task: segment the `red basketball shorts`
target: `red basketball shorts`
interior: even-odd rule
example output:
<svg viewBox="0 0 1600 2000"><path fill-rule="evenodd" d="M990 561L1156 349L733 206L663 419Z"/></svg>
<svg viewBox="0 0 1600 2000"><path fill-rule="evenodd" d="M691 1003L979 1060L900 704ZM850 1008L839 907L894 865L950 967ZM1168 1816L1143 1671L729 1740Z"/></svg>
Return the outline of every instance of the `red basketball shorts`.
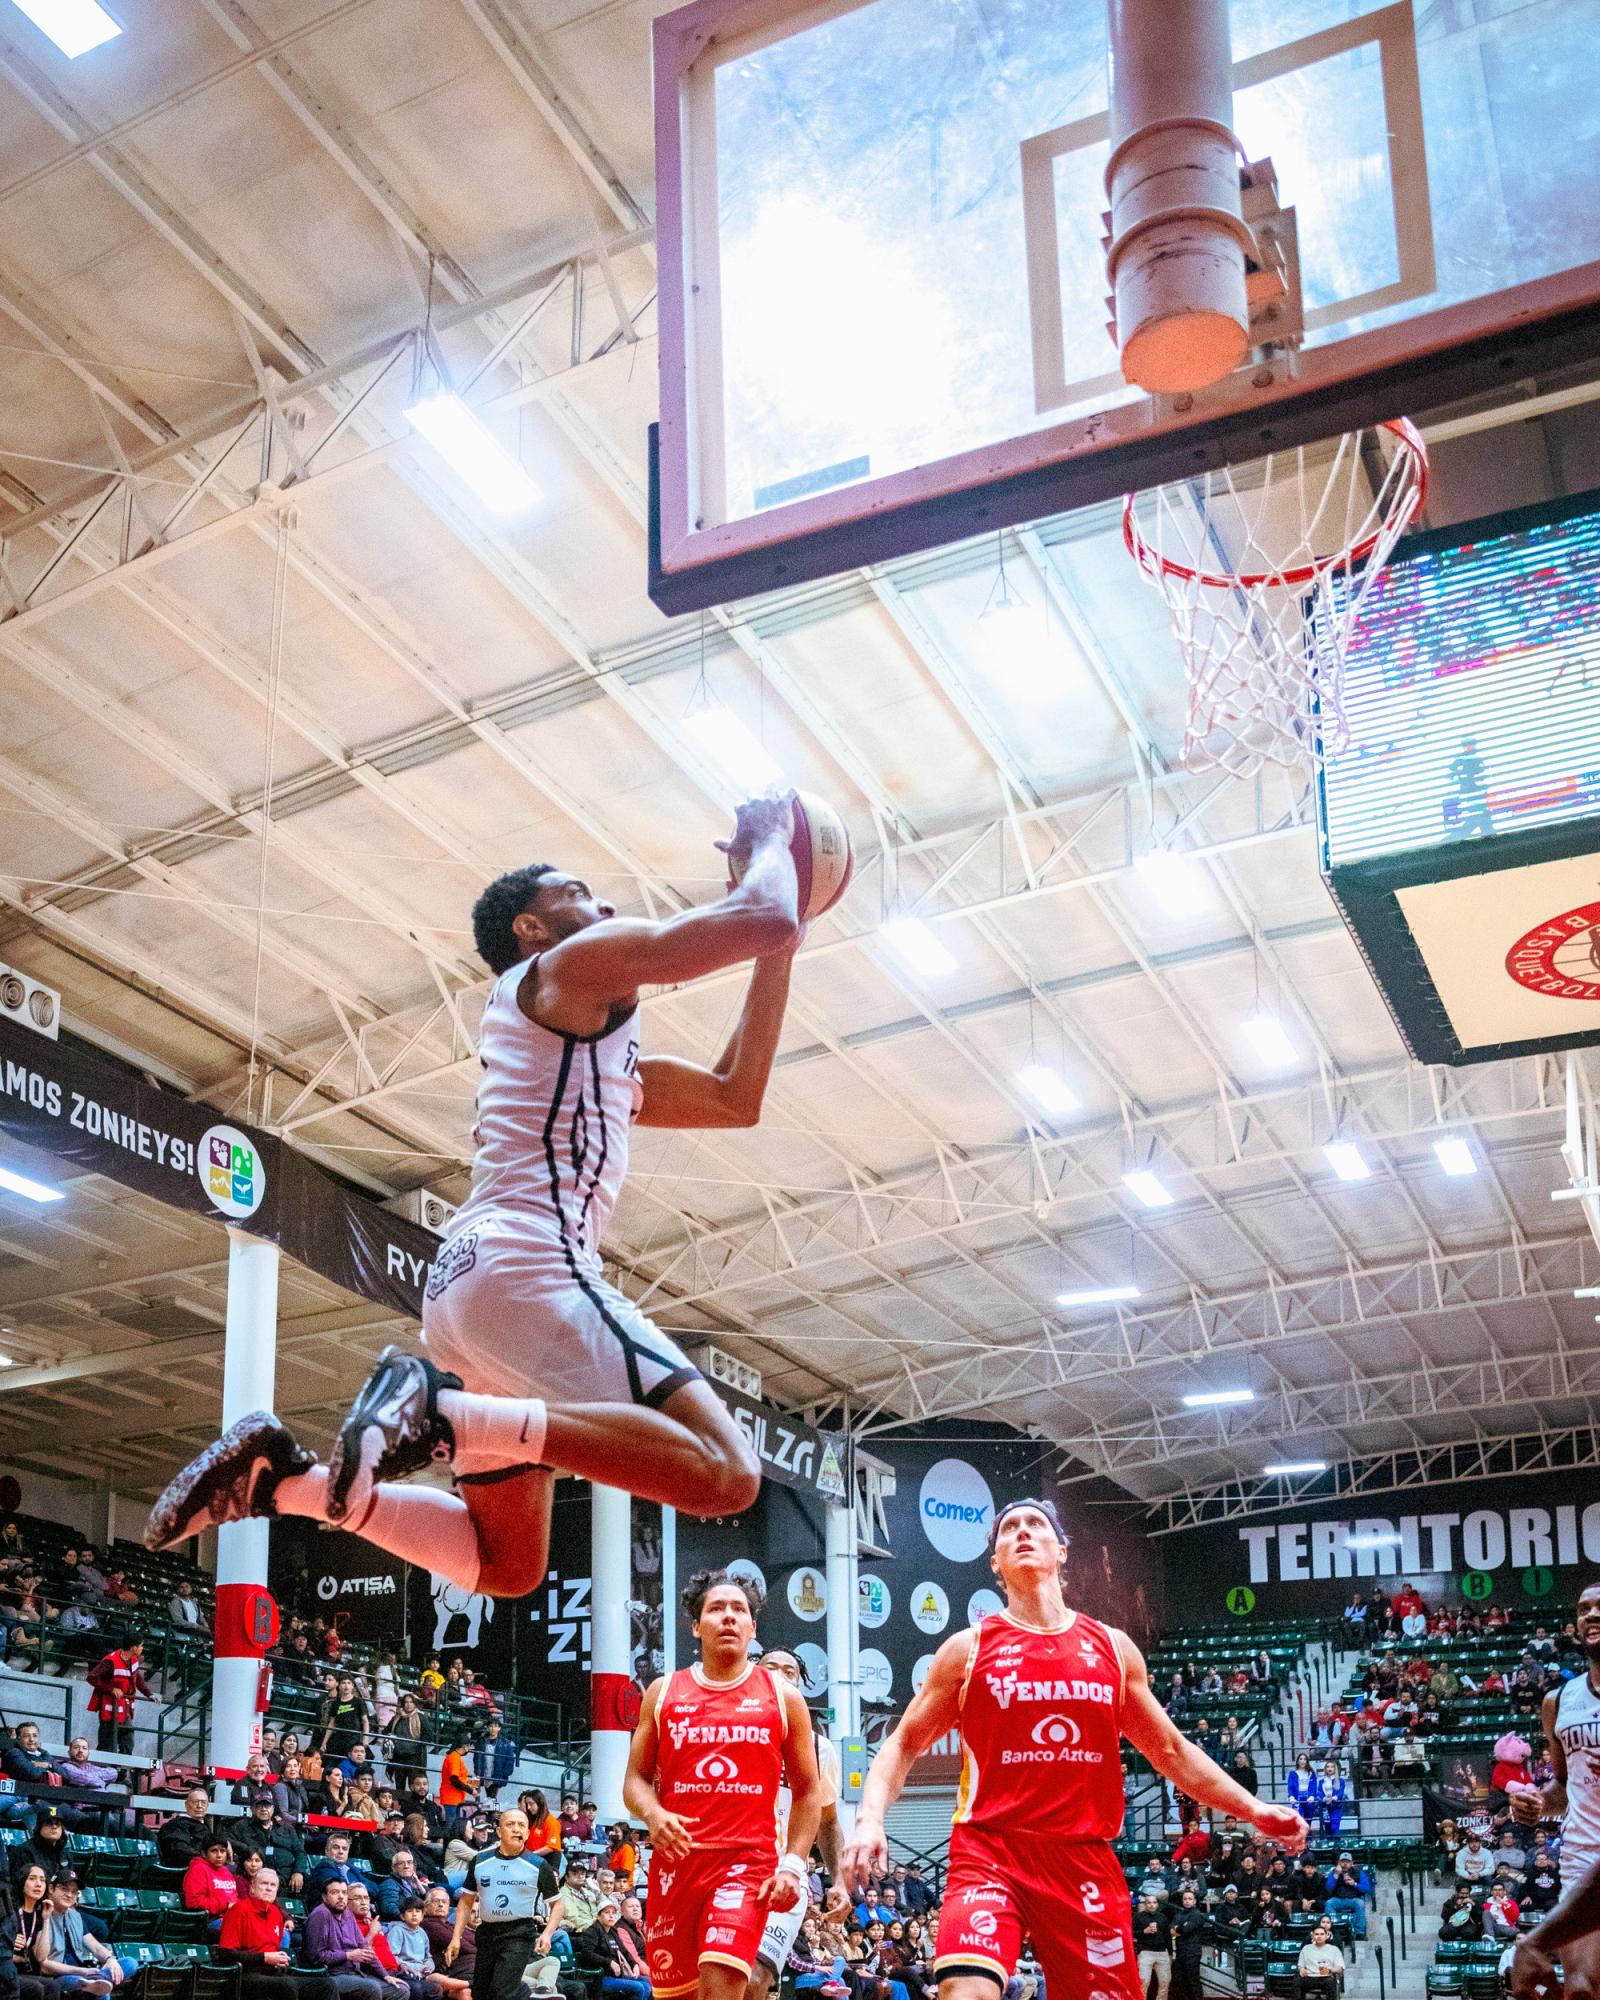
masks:
<svg viewBox="0 0 1600 2000"><path fill-rule="evenodd" d="M658 1856L652 1863L649 1882L647 1944L652 1991L657 2000L693 1992L698 1984L698 1966L705 1961L732 1966L749 1977L768 1917L768 1906L758 1900L758 1891L774 1871L776 1852L770 1848L698 1850L679 1863Z"/></svg>
<svg viewBox="0 0 1600 2000"><path fill-rule="evenodd" d="M1142 2000L1132 1939L1130 1900L1122 1868L1108 1843L1095 1840L1056 1840L1024 1833L1003 1839L988 1831L957 1825L952 1832L944 1899L936 1943L935 1976L980 1975L994 1979L1002 1988L1014 1970L1024 1935L1030 1938L1050 1993L1080 2000Z"/></svg>

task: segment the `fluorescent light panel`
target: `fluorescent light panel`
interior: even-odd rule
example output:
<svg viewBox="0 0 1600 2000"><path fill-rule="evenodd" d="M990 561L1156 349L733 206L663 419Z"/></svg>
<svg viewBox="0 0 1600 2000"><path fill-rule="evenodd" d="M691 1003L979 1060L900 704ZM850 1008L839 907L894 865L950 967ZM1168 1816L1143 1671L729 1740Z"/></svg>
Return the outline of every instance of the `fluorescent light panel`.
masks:
<svg viewBox="0 0 1600 2000"><path fill-rule="evenodd" d="M1403 1541L1399 1533L1376 1533L1363 1536L1348 1536L1344 1545L1349 1549L1360 1550L1369 1550L1399 1547Z"/></svg>
<svg viewBox="0 0 1600 2000"><path fill-rule="evenodd" d="M69 58L74 58L121 35L122 27L94 0L17 0L18 8Z"/></svg>
<svg viewBox="0 0 1600 2000"><path fill-rule="evenodd" d="M1123 1176L1124 1184L1146 1208L1155 1209L1173 1205L1175 1198L1155 1173L1147 1169L1133 1170Z"/></svg>
<svg viewBox="0 0 1600 2000"><path fill-rule="evenodd" d="M884 924L881 933L883 940L912 971L924 976L939 977L954 971L959 963L933 927L919 918L901 917Z"/></svg>
<svg viewBox="0 0 1600 2000"><path fill-rule="evenodd" d="M1140 1295L1139 1289L1132 1285L1123 1285L1069 1292L1058 1295L1057 1304L1064 1307L1109 1303L1137 1299Z"/></svg>
<svg viewBox="0 0 1600 2000"><path fill-rule="evenodd" d="M1026 1091L1049 1113L1063 1115L1081 1110L1081 1101L1056 1071L1045 1065L1033 1063L1024 1066L1018 1073L1018 1080Z"/></svg>
<svg viewBox="0 0 1600 2000"><path fill-rule="evenodd" d="M1358 1182L1370 1178L1371 1170L1358 1146L1351 1142L1337 1141L1330 1144L1324 1148L1324 1156L1341 1181Z"/></svg>
<svg viewBox="0 0 1600 2000"><path fill-rule="evenodd" d="M1446 1137L1435 1141L1433 1149L1443 1171L1450 1177L1465 1177L1475 1174L1478 1170L1477 1162L1468 1141L1457 1137Z"/></svg>
<svg viewBox="0 0 1600 2000"><path fill-rule="evenodd" d="M1258 1056L1272 1067L1293 1067L1299 1060L1299 1053L1281 1021L1273 1014L1254 1014L1244 1022L1244 1033Z"/></svg>
<svg viewBox="0 0 1600 2000"><path fill-rule="evenodd" d="M46 1204L64 1199L63 1192L0 1165L0 1188L40 1204Z"/></svg>
<svg viewBox="0 0 1600 2000"><path fill-rule="evenodd" d="M1187 1394L1182 1399L1187 1408L1202 1408L1247 1403L1255 1400L1255 1391L1246 1388Z"/></svg>
<svg viewBox="0 0 1600 2000"><path fill-rule="evenodd" d="M405 414L415 430L426 439L491 512L507 516L527 512L543 497L540 489L517 459L453 391L442 391L409 408Z"/></svg>
<svg viewBox="0 0 1600 2000"><path fill-rule="evenodd" d="M1307 1460L1305 1461L1292 1461L1269 1464L1263 1468L1263 1476L1272 1477L1284 1477L1320 1473L1327 1470L1327 1462Z"/></svg>
<svg viewBox="0 0 1600 2000"><path fill-rule="evenodd" d="M746 724L730 709L717 701L691 711L684 718L682 727L738 790L741 798L784 789L787 783L780 766Z"/></svg>
<svg viewBox="0 0 1600 2000"><path fill-rule="evenodd" d="M1140 857L1136 864L1136 871L1142 883L1171 915L1191 915L1196 907L1209 901L1207 878L1199 864L1176 850L1156 849Z"/></svg>

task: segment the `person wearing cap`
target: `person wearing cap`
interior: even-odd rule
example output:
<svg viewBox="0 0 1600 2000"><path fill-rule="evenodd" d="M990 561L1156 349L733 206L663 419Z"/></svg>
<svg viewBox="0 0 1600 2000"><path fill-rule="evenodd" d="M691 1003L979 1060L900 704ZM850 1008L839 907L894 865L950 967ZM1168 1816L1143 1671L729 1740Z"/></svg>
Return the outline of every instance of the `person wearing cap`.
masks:
<svg viewBox="0 0 1600 2000"><path fill-rule="evenodd" d="M9 1875L13 1884L19 1881L31 1865L43 1867L48 1882L72 1865L67 1846L67 1826L55 1806L45 1806L38 1814L37 1821L28 1840L7 1853Z"/></svg>
<svg viewBox="0 0 1600 2000"><path fill-rule="evenodd" d="M561 1894L566 1926L570 1936L587 1929L597 1922L599 1906L603 1898L593 1880L587 1863L582 1857L574 1855L561 1882Z"/></svg>
<svg viewBox="0 0 1600 2000"><path fill-rule="evenodd" d="M268 1791L255 1794L248 1814L230 1823L226 1830L235 1859L241 1863L248 1852L259 1853L291 1895L300 1895L309 1867L309 1861L298 1832L292 1824L279 1819L272 1793Z"/></svg>
<svg viewBox="0 0 1600 2000"><path fill-rule="evenodd" d="M381 1882L390 1874L395 1856L409 1845L405 1836L404 1816L397 1806L392 1805L384 1811L382 1822L366 1839L365 1857L368 1869L375 1881Z"/></svg>
<svg viewBox="0 0 1600 2000"><path fill-rule="evenodd" d="M1048 1991L1054 1996L1094 1992L1115 2000L1140 2000L1127 1883L1112 1843L1122 1832L1125 1808L1121 1748L1124 1739L1166 1780L1201 1806L1245 1820L1292 1853L1303 1849L1309 1830L1297 1811L1250 1795L1180 1731L1152 1693L1143 1654L1128 1636L1069 1607L1063 1588L1069 1541L1052 1502L1029 1497L1000 1507L989 1525L990 1566L1005 1594L1005 1607L943 1641L926 1677L871 1766L840 1869L846 1886L863 1891L889 1867L884 1819L919 1757L953 1730L961 1738L962 1772L934 1961L941 1980L988 1981L1004 1993L1025 1933L1031 1933ZM1175 1986L1198 1993L1198 1938L1192 1977L1182 1911L1175 1918ZM981 1509L934 1489L923 1505L956 1508L963 1523Z"/></svg>
<svg viewBox="0 0 1600 2000"><path fill-rule="evenodd" d="M121 1984L134 1968L134 1960L120 1960L110 1947L88 1929L77 1907L81 1883L77 1874L70 1870L59 1873L51 1884L48 1922L42 1926L35 1947L35 1961L41 1978L58 1982L58 1994L104 1995Z"/></svg>
<svg viewBox="0 0 1600 2000"><path fill-rule="evenodd" d="M214 1955L219 1963L240 1968L242 2000L307 2000L336 2000L337 1988L327 1972L296 1966L288 1949L288 1923L277 1899L281 1882L275 1870L264 1866L251 1879L248 1892L224 1914Z"/></svg>
<svg viewBox="0 0 1600 2000"><path fill-rule="evenodd" d="M1352 1852L1346 1851L1340 1854L1334 1867L1328 1872L1325 1910L1330 1919L1343 1919L1350 1924L1352 1937L1360 1942L1366 1939L1368 1930L1366 1892L1370 1885L1365 1870L1357 1866Z"/></svg>
<svg viewBox="0 0 1600 2000"><path fill-rule="evenodd" d="M620 1929L621 1903L614 1897L600 1901L594 1923L573 1936L574 1955L579 1971L600 1973L600 2000L650 2000L651 1988L648 1965L629 1935Z"/></svg>

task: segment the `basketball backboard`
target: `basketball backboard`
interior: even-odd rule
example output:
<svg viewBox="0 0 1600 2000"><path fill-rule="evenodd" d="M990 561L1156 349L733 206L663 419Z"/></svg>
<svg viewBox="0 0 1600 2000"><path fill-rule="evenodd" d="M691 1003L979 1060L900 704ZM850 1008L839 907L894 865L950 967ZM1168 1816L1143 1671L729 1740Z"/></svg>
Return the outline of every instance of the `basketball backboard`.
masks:
<svg viewBox="0 0 1600 2000"><path fill-rule="evenodd" d="M656 21L658 227L662 338L662 411L655 457L652 594L667 611L689 610L1114 496L1121 492L1600 360L1600 201L1600 13L1592 0L1361 7L1358 0L1234 0L1234 130L1250 160L1271 159L1302 281L1305 333L1299 353L1271 347L1223 383L1189 398L1151 398L1124 384L1107 314L1103 213L1108 134L1106 0L698 0Z"/></svg>

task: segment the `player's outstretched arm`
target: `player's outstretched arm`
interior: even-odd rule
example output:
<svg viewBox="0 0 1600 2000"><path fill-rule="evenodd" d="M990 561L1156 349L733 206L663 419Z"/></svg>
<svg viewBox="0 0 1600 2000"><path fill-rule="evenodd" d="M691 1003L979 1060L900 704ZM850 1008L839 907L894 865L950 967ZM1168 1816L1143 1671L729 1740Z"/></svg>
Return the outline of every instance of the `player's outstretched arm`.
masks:
<svg viewBox="0 0 1600 2000"><path fill-rule="evenodd" d="M1563 1947L1600 1930L1600 1864L1595 1865L1557 1911L1518 1941L1511 1971L1511 1990L1515 2000L1532 2000L1540 1992L1554 1993L1557 1983L1552 1962Z"/></svg>
<svg viewBox="0 0 1600 2000"><path fill-rule="evenodd" d="M758 1123L779 1040L788 999L793 947L758 958L737 1025L715 1066L709 1069L675 1057L646 1057L640 1061L638 1073L644 1096L637 1122L645 1126L694 1129L750 1127Z"/></svg>
<svg viewBox="0 0 1600 2000"><path fill-rule="evenodd" d="M1127 1740L1163 1775L1199 1802L1255 1825L1261 1832L1293 1853L1303 1849L1309 1829L1296 1810L1256 1798L1232 1779L1195 1744L1183 1736L1151 1692L1144 1657L1124 1632L1116 1631L1112 1634L1124 1666L1125 1682L1122 1727Z"/></svg>
<svg viewBox="0 0 1600 2000"><path fill-rule="evenodd" d="M664 1809L653 1784L658 1748L657 1711L666 1683L664 1678L657 1678L644 1695L640 1718L633 1735L623 1789L623 1800L630 1813L647 1827L654 1850L669 1860L686 1858L692 1846L691 1820Z"/></svg>
<svg viewBox="0 0 1600 2000"><path fill-rule="evenodd" d="M857 1811L854 1829L842 1852L840 1870L847 1888L864 1892L870 1877L888 1866L884 1816L900 1794L915 1760L958 1723L963 1685L975 1635L970 1628L951 1636L940 1648L921 1690L914 1696L893 1732L874 1757Z"/></svg>
<svg viewBox="0 0 1600 2000"><path fill-rule="evenodd" d="M731 851L744 865L742 880L715 903L687 910L663 921L615 916L572 933L540 955L538 971L539 1017L559 1022L610 1007L644 986L681 983L792 947L798 936L798 887L790 845L793 835L793 803L787 798L750 800L738 808Z"/></svg>

